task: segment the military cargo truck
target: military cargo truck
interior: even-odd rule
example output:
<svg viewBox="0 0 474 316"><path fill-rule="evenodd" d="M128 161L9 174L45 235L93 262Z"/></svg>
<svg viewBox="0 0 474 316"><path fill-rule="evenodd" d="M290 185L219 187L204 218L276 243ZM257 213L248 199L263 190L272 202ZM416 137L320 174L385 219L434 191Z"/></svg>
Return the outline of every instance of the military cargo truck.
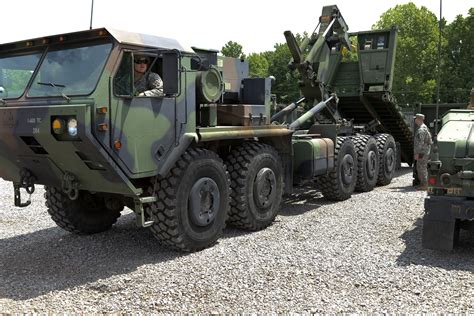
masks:
<svg viewBox="0 0 474 316"><path fill-rule="evenodd" d="M473 163L474 143L472 135L474 130L474 110L459 110L449 110L442 119L442 127L437 137L436 149L431 155L431 161L428 168L428 195L425 201L425 213L423 219L423 227L422 244L424 248L444 250L451 250L459 237L460 229L474 229L474 167Z"/></svg>
<svg viewBox="0 0 474 316"><path fill-rule="evenodd" d="M292 122L276 123L285 119L288 109L270 118L271 78L248 78L248 64L242 60L219 57L216 51L185 46L176 40L103 28L39 38L0 45L0 177L13 183L15 206L29 206L23 194L33 195L36 185L44 185L47 209L53 220L64 229L81 235L106 231L114 224L125 206L135 211L138 225L149 228L162 244L184 251L195 251L213 244L220 236L226 223L248 230L263 229L272 223L280 206L283 193L290 193L295 183L310 181L319 187L325 197L334 200L348 199L356 187L362 191L369 191L376 183L387 184L393 176L394 141L390 134L361 135L356 127L337 113L338 99L326 86L328 67L335 71L341 56L343 46L351 47L345 35L345 24L336 6L323 8L320 31L313 34L299 51L311 53L308 61L292 64L307 75L301 85L303 98L310 110ZM163 78L163 96L139 96L134 86L134 63L137 56L146 56L150 62L149 69ZM378 52L376 65L386 65L388 46ZM361 70L366 74L380 71L378 66Z"/></svg>

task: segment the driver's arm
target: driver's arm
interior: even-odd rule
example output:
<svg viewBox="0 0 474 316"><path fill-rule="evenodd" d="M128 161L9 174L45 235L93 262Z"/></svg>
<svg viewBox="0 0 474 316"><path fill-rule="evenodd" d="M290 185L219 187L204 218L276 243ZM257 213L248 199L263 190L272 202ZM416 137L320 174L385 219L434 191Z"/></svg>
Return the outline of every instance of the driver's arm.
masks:
<svg viewBox="0 0 474 316"><path fill-rule="evenodd" d="M151 72L148 74L147 87L148 90L144 91L143 94L145 96L162 96L164 95L163 90L163 82L161 78L158 74Z"/></svg>

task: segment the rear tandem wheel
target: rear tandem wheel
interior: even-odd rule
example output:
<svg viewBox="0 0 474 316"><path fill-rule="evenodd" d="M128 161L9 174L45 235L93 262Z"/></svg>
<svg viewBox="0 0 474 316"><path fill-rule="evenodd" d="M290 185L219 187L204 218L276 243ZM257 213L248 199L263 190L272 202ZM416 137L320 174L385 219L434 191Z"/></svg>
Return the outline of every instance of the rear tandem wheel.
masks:
<svg viewBox="0 0 474 316"><path fill-rule="evenodd" d="M354 144L350 137L337 137L337 140L334 153L335 157L334 165L335 165L334 169L330 172L328 174L316 177L315 182L325 198L336 201L342 201L350 198L355 188L357 177L357 155Z"/></svg>
<svg viewBox="0 0 474 316"><path fill-rule="evenodd" d="M377 144L375 138L371 136L367 135L361 135L357 136L351 137L354 143L357 153L358 162L357 175L357 182L355 190L359 192L367 192L373 190L377 182L379 173L379 157Z"/></svg>
<svg viewBox="0 0 474 316"><path fill-rule="evenodd" d="M394 177L396 166L397 157L396 144L393 137L389 134L376 134L375 137L377 145L379 152L379 174L377 184L380 185L388 185Z"/></svg>

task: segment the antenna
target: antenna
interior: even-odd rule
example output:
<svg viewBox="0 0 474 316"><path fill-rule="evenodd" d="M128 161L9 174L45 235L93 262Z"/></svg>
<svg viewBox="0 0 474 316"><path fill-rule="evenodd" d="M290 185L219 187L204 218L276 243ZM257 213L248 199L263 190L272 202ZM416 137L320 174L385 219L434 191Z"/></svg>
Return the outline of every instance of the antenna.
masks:
<svg viewBox="0 0 474 316"><path fill-rule="evenodd" d="M441 61L440 63L441 56L441 52L442 30L442 0L440 0L440 6L439 27L439 34L438 51L438 55L437 76L437 87L436 102L435 131L434 130L435 135L435 139L438 133L439 108L440 94L440 80L441 76L440 75L441 71L440 67Z"/></svg>
<svg viewBox="0 0 474 316"><path fill-rule="evenodd" d="M92 29L93 14L94 0L92 0L91 9L90 25L90 29Z"/></svg>

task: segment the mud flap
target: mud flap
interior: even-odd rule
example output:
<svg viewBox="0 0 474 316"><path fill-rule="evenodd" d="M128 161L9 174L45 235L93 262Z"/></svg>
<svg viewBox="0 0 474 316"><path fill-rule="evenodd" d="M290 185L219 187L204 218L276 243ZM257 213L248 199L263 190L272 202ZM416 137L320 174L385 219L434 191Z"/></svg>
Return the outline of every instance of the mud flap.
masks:
<svg viewBox="0 0 474 316"><path fill-rule="evenodd" d="M440 196L428 196L425 200L425 214L423 220L423 229L422 244L423 248L439 250L452 250L459 238L459 232L460 228L459 223L462 220L470 220L474 219L474 200L469 200L464 197Z"/></svg>
<svg viewBox="0 0 474 316"><path fill-rule="evenodd" d="M431 220L426 214L423 219L422 247L426 249L440 250L444 250L448 251L453 249L454 245L457 240L457 235L460 233L456 226L456 220L445 221L437 220Z"/></svg>

